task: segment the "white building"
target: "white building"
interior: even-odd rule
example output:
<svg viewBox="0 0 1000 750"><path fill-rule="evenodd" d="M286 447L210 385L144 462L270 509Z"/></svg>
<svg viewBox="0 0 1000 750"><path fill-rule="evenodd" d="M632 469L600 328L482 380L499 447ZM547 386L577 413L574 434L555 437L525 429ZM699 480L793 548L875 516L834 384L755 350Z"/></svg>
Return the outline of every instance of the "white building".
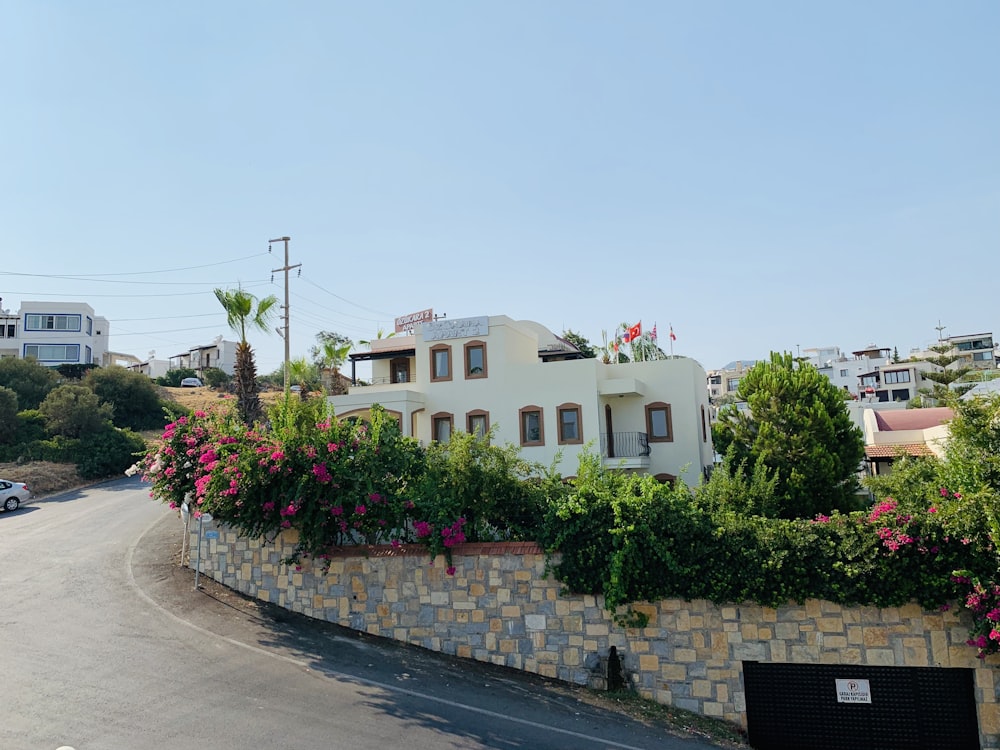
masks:
<svg viewBox="0 0 1000 750"><path fill-rule="evenodd" d="M187 351L169 357L169 369L190 369L196 371L200 378L203 374L205 369L212 368L220 369L229 375L233 375L235 367L237 342L224 340L222 336L217 336L212 343L206 345L193 347Z"/></svg>
<svg viewBox="0 0 1000 750"><path fill-rule="evenodd" d="M371 341L371 351L351 354L352 379L357 362L371 362L371 385L352 385L346 395L330 397L339 418L364 417L378 403L398 420L403 434L425 441L447 440L454 429L476 434L496 428L495 441L519 445L525 458L548 466L559 456L558 470L567 477L576 474L578 454L587 446L602 456L606 466L652 474L664 481L680 476L693 485L711 468L713 456L704 368L694 360L682 357L640 363L606 364L595 358L584 359L576 347L533 321L515 321L503 315L420 322L413 334Z"/></svg>
<svg viewBox="0 0 1000 750"><path fill-rule="evenodd" d="M41 364L54 367L63 364L102 364L108 350L109 326L107 319L96 315L89 304L77 302L50 302L24 301L16 316L5 309L0 312L0 356L22 358L33 357Z"/></svg>

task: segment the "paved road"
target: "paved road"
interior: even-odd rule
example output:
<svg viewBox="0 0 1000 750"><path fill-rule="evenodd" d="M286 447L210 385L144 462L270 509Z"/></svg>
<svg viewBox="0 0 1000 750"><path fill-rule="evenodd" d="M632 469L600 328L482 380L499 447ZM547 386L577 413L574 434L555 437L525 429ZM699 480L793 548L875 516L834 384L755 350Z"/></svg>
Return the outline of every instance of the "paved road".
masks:
<svg viewBox="0 0 1000 750"><path fill-rule="evenodd" d="M175 564L182 526L176 516L148 498L147 489L136 479L126 479L34 502L14 513L0 513L0 746L4 750L156 750L302 749L327 748L358 750L469 748L600 750L700 750L719 746L698 738L681 737L578 702L572 690L554 689L545 681L378 640L246 600L211 583L196 592L191 572Z"/></svg>

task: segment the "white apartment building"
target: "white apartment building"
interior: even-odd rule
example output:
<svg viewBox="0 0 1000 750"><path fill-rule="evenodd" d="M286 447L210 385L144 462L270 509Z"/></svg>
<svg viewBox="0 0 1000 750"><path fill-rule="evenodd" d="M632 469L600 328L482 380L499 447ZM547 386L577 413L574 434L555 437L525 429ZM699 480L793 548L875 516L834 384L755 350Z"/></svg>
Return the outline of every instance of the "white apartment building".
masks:
<svg viewBox="0 0 1000 750"><path fill-rule="evenodd" d="M204 370L210 368L217 368L230 375L234 374L236 355L237 342L225 340L220 334L209 344L193 347L187 351L169 357L169 369L190 369L196 371L199 377L203 375Z"/></svg>
<svg viewBox="0 0 1000 750"><path fill-rule="evenodd" d="M339 418L365 417L374 404L379 404L398 420L403 434L425 441L446 441L455 429L480 435L495 427L495 441L519 445L525 458L548 466L559 456L558 470L565 476L576 475L578 454L587 447L602 456L606 467L648 473L666 482L679 476L693 485L712 467L713 456L704 368L685 356L650 362L607 364L596 358L584 359L577 348L534 321L515 321L505 315L419 322L412 334L371 341L371 350L350 355L353 384L346 395L329 397ZM371 362L371 385L359 385L354 375L357 362Z"/></svg>
<svg viewBox="0 0 1000 750"><path fill-rule="evenodd" d="M109 324L106 318L96 316L92 307L86 303L23 301L17 315L7 310L0 310L0 356L22 358L33 357L41 364L54 367L63 364L101 364L108 350Z"/></svg>

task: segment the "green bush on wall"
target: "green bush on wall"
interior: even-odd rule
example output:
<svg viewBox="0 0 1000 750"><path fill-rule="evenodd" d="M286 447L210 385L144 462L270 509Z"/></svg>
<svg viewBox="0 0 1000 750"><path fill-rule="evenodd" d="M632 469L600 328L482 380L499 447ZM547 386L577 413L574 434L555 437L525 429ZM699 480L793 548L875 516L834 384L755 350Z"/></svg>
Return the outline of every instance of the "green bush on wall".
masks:
<svg viewBox="0 0 1000 750"><path fill-rule="evenodd" d="M584 451L575 478L564 483L553 471L521 461L516 449L457 432L448 444L433 443L426 448L400 434L397 424L376 406L369 422L336 421L322 400L287 399L271 409L269 430L248 430L230 414L196 412L169 425L162 444L147 453L142 464L155 496L176 506L186 500L250 536L271 536L286 528L299 530L299 543L293 562L310 556L321 560L335 547L347 544L421 543L433 554L449 554L455 544L475 540L536 540L546 549L551 570L570 592L601 595L612 612L636 602L671 598L780 605L815 597L847 605L895 606L914 600L929 609L967 601L970 580L984 586L997 579L997 492L972 469L984 462L964 449L956 458L911 469L902 461L895 484L884 480L877 489L878 501L865 511L819 514L812 518L770 518L739 511L739 492L753 492L755 505L767 506L768 471L730 472L724 464L701 486L664 485L649 476L606 470L600 457ZM979 646L981 654L992 653L1000 639L1000 630ZM988 452L994 444L979 435L974 444ZM954 433L964 435L961 408ZM945 478L966 483L959 487L944 486ZM976 413L981 425L1000 424Z"/></svg>

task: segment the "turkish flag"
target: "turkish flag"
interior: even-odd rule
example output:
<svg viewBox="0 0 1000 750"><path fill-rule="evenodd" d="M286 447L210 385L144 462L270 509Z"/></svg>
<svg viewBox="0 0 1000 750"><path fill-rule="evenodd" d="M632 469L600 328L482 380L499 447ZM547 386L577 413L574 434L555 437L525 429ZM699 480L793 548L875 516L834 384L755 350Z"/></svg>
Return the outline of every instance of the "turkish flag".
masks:
<svg viewBox="0 0 1000 750"><path fill-rule="evenodd" d="M641 337L642 330L641 327L641 321L628 329L627 338L626 340L633 340Z"/></svg>

